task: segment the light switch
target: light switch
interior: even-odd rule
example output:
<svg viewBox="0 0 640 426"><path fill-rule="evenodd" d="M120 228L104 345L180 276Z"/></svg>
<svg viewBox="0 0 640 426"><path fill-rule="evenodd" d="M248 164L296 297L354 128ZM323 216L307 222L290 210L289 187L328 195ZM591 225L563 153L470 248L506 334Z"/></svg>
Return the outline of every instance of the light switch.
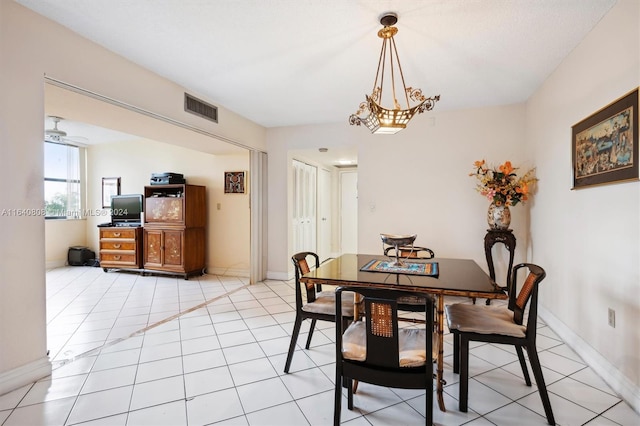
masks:
<svg viewBox="0 0 640 426"><path fill-rule="evenodd" d="M217 210L221 210L221 203L217 203Z"/></svg>

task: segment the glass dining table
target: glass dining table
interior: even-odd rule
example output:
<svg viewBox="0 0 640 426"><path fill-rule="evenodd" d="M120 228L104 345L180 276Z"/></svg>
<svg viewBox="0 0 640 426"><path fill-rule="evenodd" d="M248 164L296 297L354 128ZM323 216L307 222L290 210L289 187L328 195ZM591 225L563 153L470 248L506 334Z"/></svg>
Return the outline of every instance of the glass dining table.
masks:
<svg viewBox="0 0 640 426"><path fill-rule="evenodd" d="M444 296L458 296L491 299L506 299L507 295L502 287L498 286L480 267L476 262L470 259L442 258L435 258L427 260L409 259L404 260L412 268L407 268L402 272L392 272L388 269L374 269L371 265L382 265L390 260L387 256L363 254L344 254L336 258L326 261L318 268L309 272L301 277L300 282L341 286L390 288L428 295L437 297L437 307L436 330L438 342L437 377L437 397L440 410L446 412L443 396L443 370ZM433 264L426 268L420 266L424 263Z"/></svg>

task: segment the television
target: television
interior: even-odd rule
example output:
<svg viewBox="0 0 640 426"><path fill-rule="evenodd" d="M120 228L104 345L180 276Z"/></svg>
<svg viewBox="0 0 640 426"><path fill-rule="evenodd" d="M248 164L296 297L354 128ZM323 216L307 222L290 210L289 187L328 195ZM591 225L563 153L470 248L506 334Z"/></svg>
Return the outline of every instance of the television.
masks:
<svg viewBox="0 0 640 426"><path fill-rule="evenodd" d="M113 195L111 201L111 224L118 226L134 226L141 225L142 220L141 215L143 211L143 194L128 194L126 195Z"/></svg>

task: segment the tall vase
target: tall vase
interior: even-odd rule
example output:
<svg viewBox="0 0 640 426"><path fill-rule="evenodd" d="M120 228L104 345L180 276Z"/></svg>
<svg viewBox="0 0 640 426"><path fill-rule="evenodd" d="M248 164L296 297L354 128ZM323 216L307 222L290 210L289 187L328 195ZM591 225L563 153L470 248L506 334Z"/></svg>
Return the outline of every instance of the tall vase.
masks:
<svg viewBox="0 0 640 426"><path fill-rule="evenodd" d="M509 208L507 205L503 204L498 205L494 202L492 202L489 207L487 215L487 219L490 229L503 230L508 229L511 220L511 216Z"/></svg>

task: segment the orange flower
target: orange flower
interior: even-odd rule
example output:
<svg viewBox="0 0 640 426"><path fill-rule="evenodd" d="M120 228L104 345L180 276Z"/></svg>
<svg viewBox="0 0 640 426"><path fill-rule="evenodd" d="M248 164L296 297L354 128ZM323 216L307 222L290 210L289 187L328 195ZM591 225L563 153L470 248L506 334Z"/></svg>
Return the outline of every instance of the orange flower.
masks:
<svg viewBox="0 0 640 426"><path fill-rule="evenodd" d="M517 186L516 188L516 192L524 195L523 199L527 200L526 199L526 195L528 192L528 187L527 183L523 181L518 188Z"/></svg>
<svg viewBox="0 0 640 426"><path fill-rule="evenodd" d="M481 160L479 161L475 161L474 163L474 167L476 168L480 168L485 164L485 160Z"/></svg>
<svg viewBox="0 0 640 426"><path fill-rule="evenodd" d="M514 170L514 169L512 166L510 161L506 161L503 165L499 166L499 168L500 172L504 174L506 176L510 175Z"/></svg>

